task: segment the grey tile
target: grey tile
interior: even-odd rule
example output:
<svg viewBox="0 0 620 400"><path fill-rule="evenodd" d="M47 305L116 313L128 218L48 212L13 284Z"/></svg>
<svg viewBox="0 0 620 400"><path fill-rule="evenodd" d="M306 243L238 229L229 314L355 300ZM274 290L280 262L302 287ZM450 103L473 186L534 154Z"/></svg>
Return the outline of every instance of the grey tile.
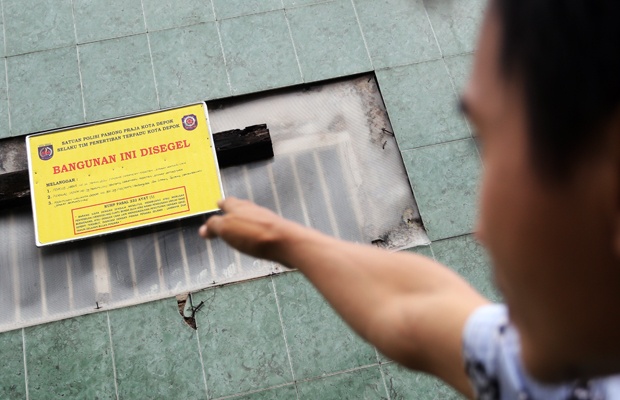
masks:
<svg viewBox="0 0 620 400"><path fill-rule="evenodd" d="M57 49L11 57L7 60L11 123L12 135L18 135L62 127L83 122L84 116L78 66L76 47L66 47Z"/></svg>
<svg viewBox="0 0 620 400"><path fill-rule="evenodd" d="M80 61L84 90L84 98L86 110L86 117L88 121L125 116L137 113L156 110L158 105L152 66L146 34L92 43L79 46Z"/></svg>
<svg viewBox="0 0 620 400"><path fill-rule="evenodd" d="M0 354L2 354L2 364L0 364L0 398L5 399L19 399L26 398L26 394L24 370L24 357L22 341L22 332L21 329L0 334Z"/></svg>
<svg viewBox="0 0 620 400"><path fill-rule="evenodd" d="M292 383L291 385L284 386L255 393L234 397L231 399L238 400L289 400L297 398L296 389Z"/></svg>
<svg viewBox="0 0 620 400"><path fill-rule="evenodd" d="M453 81L458 95L462 93L468 81L472 66L473 62L473 54L466 54L457 56L444 58L448 69L448 70Z"/></svg>
<svg viewBox="0 0 620 400"><path fill-rule="evenodd" d="M433 34L432 28L426 15L423 0L354 0L359 18L373 62L374 67L378 69L387 67L398 66L438 58L442 55Z"/></svg>
<svg viewBox="0 0 620 400"><path fill-rule="evenodd" d="M71 0L3 0L6 42L6 52L9 56L31 52L51 49L75 44L75 35Z"/></svg>
<svg viewBox="0 0 620 400"><path fill-rule="evenodd" d="M212 0L217 18L219 20L252 14L261 13L275 10L283 8L281 0Z"/></svg>
<svg viewBox="0 0 620 400"><path fill-rule="evenodd" d="M211 398L231 395L287 383L292 381L292 377L271 280L268 278L206 291L195 295L194 304L199 300L204 300L206 304L197 317L197 323L209 393Z"/></svg>
<svg viewBox="0 0 620 400"><path fill-rule="evenodd" d="M273 12L253 15L221 21L220 27L225 56L230 76L233 94L248 93L296 84L302 81L292 42L283 11Z"/></svg>
<svg viewBox="0 0 620 400"><path fill-rule="evenodd" d="M314 81L358 73L372 70L372 68L356 18L353 7L350 1L337 1L300 8L293 9L287 11L292 35L296 48L305 81Z"/></svg>
<svg viewBox="0 0 620 400"><path fill-rule="evenodd" d="M73 0L77 39L79 43L83 43L121 37L146 32L141 0L108 0L104 2L97 0Z"/></svg>
<svg viewBox="0 0 620 400"><path fill-rule="evenodd" d="M487 2L486 0L424 0L428 15L433 27L444 56L459 54L473 51L474 50L479 29Z"/></svg>
<svg viewBox="0 0 620 400"><path fill-rule="evenodd" d="M159 30L192 25L215 20L211 0L177 0L173 2L166 0L143 0L144 10L147 28L151 32L155 30Z"/></svg>
<svg viewBox="0 0 620 400"><path fill-rule="evenodd" d="M319 399L323 400L358 399L363 399L367 400L376 399L387 399L386 390L384 386L379 366L350 372L307 382L298 383L299 397L300 400L310 400Z"/></svg>
<svg viewBox="0 0 620 400"><path fill-rule="evenodd" d="M384 373L387 386L391 400L420 399L455 400L465 399L459 393L438 379L430 375L415 372L404 368L394 363L390 363L382 366Z"/></svg>
<svg viewBox="0 0 620 400"><path fill-rule="evenodd" d="M0 139L5 138L11 136L9 120L9 110L8 95L6 73L6 66L5 59L0 58Z"/></svg>
<svg viewBox="0 0 620 400"><path fill-rule="evenodd" d="M432 248L435 253L437 261L451 268L467 280L472 286L489 299L496 302L502 300L494 284L492 276L492 268L488 255L483 247L470 235L457 237L438 241L432 243Z"/></svg>
<svg viewBox="0 0 620 400"><path fill-rule="evenodd" d="M465 120L457 111L457 99L449 76L442 60L437 60L418 64L377 71L378 81L397 140L400 149L405 150L468 137L470 136Z"/></svg>
<svg viewBox="0 0 620 400"><path fill-rule="evenodd" d="M347 326L322 297L300 273L293 272L280 275L274 279L281 309L284 327L294 372L296 379L304 379L371 364L377 362L375 350L361 339Z"/></svg>
<svg viewBox="0 0 620 400"><path fill-rule="evenodd" d="M111 399L116 398L112 356L106 313L98 313L25 329L26 362L28 370L28 389L30 399L69 398L86 398Z"/></svg>
<svg viewBox="0 0 620 400"><path fill-rule="evenodd" d="M179 28L149 33L156 79L161 107L168 107L224 97L230 95L224 60L215 24L213 22L184 28Z"/></svg>
<svg viewBox="0 0 620 400"><path fill-rule="evenodd" d="M478 183L481 172L481 164L473 139L466 139L402 152L403 157L412 187L429 237L432 241L472 233L477 211L477 200Z"/></svg>
<svg viewBox="0 0 620 400"><path fill-rule="evenodd" d="M184 322L178 311L176 299L173 298L116 310L110 312L110 320L116 367L119 398L135 399L140 398L182 398L186 399L203 398L207 396L198 348L197 333Z"/></svg>

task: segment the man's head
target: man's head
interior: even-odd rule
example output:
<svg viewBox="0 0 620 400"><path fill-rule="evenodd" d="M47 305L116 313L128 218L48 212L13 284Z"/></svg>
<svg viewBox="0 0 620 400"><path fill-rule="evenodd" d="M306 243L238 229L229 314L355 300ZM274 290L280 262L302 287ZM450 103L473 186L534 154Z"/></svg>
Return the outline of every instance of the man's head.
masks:
<svg viewBox="0 0 620 400"><path fill-rule="evenodd" d="M620 23L620 2L613 0L492 0L485 20L470 82L463 96L463 108L473 124L481 141L484 170L478 235L489 251L494 263L496 280L508 303L511 317L521 334L524 365L535 377L549 381L620 372L620 193Z"/></svg>

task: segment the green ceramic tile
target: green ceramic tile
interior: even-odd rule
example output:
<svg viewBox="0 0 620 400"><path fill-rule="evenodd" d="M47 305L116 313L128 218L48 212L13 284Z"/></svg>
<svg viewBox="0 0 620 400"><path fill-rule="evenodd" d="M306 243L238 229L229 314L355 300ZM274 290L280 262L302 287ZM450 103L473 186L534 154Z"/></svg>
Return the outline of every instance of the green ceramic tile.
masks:
<svg viewBox="0 0 620 400"><path fill-rule="evenodd" d="M266 388L291 382L292 377L271 280L267 278L206 291L195 295L194 300L204 300L206 304L197 317L198 331L202 348L202 353L210 398L214 398Z"/></svg>
<svg viewBox="0 0 620 400"><path fill-rule="evenodd" d="M425 227L431 241L472 233L477 211L477 195L478 183L481 172L481 164L473 139L466 139L403 152L403 158Z"/></svg>
<svg viewBox="0 0 620 400"><path fill-rule="evenodd" d="M5 26L6 52L8 56L56 48L75 44L75 36L72 11L72 0L3 0L3 6Z"/></svg>
<svg viewBox="0 0 620 400"><path fill-rule="evenodd" d="M273 12L253 15L221 21L220 28L226 61L231 81L233 94L248 93L296 84L302 81L292 41L283 11Z"/></svg>
<svg viewBox="0 0 620 400"><path fill-rule="evenodd" d="M158 108L152 64L146 34L127 37L88 44L79 46L80 63L84 88L84 98L86 109L86 117L89 121L129 115L154 110Z"/></svg>
<svg viewBox="0 0 620 400"><path fill-rule="evenodd" d="M274 279L282 315L285 333L287 340L294 372L296 380L304 379L371 364L377 362L375 350L355 334L336 314L329 305L301 273L292 272L281 275Z"/></svg>
<svg viewBox="0 0 620 400"><path fill-rule="evenodd" d="M487 1L483 0L425 0L424 2L438 41L444 56L466 53L474 50L479 29Z"/></svg>
<svg viewBox="0 0 620 400"><path fill-rule="evenodd" d="M286 8L298 7L316 4L332 2L335 0L283 0L282 2Z"/></svg>
<svg viewBox="0 0 620 400"><path fill-rule="evenodd" d="M177 0L173 2L166 0L143 0L144 10L147 28L151 32L155 30L159 30L192 25L204 22L213 21L215 18L213 11L211 0Z"/></svg>
<svg viewBox="0 0 620 400"><path fill-rule="evenodd" d="M174 298L121 309L110 312L110 320L117 375L119 398L133 399L140 398L160 398L164 399L179 398L189 399L206 397L206 390L198 347L196 332L185 323L179 314L176 299Z"/></svg>
<svg viewBox="0 0 620 400"><path fill-rule="evenodd" d="M442 60L437 60L418 64L377 71L376 73L383 98L401 151L463 138L470 136L465 120L457 111L457 99L449 76Z"/></svg>
<svg viewBox="0 0 620 400"><path fill-rule="evenodd" d="M9 121L8 96L6 75L6 66L5 59L0 58L0 139L5 138L11 136Z"/></svg>
<svg viewBox="0 0 620 400"><path fill-rule="evenodd" d="M104 2L99 0L73 0L78 43L83 43L121 37L145 32L145 24L141 0L108 0Z"/></svg>
<svg viewBox="0 0 620 400"><path fill-rule="evenodd" d="M473 55L468 54L445 58L447 67L456 89L458 96L462 93L468 81L472 66L473 62Z"/></svg>
<svg viewBox="0 0 620 400"><path fill-rule="evenodd" d="M406 251L422 255L429 258L434 259L431 248L430 244L429 246L420 246L408 249Z"/></svg>
<svg viewBox="0 0 620 400"><path fill-rule="evenodd" d="M75 46L58 49L11 57L7 59L8 78L12 135L20 135L37 131L57 128L84 122L83 108L77 57Z"/></svg>
<svg viewBox="0 0 620 400"><path fill-rule="evenodd" d="M309 400L320 399L322 400L361 399L369 400L374 399L387 399L386 391L379 367L374 367L346 373L307 382L298 383L299 400Z"/></svg>
<svg viewBox="0 0 620 400"><path fill-rule="evenodd" d="M98 313L25 329L26 362L28 371L28 390L30 399L69 398L112 399L116 397L111 346L106 313Z"/></svg>
<svg viewBox="0 0 620 400"><path fill-rule="evenodd" d="M184 28L179 28L150 33L151 46L156 79L161 107L168 107L224 97L230 95L224 61L215 23L211 22Z"/></svg>
<svg viewBox="0 0 620 400"><path fill-rule="evenodd" d="M0 365L0 398L5 399L19 399L26 398L26 395L23 357L22 334L21 329L0 334L0 354L2 354L2 362Z"/></svg>
<svg viewBox="0 0 620 400"><path fill-rule="evenodd" d="M287 11L292 35L296 48L305 81L315 81L373 70L368 55L351 2L347 0L321 4L307 7L291 9Z"/></svg>
<svg viewBox="0 0 620 400"><path fill-rule="evenodd" d="M426 400L456 400L465 399L460 394L440 380L432 376L412 371L393 363L382 366L384 372L386 383L391 400L425 399Z"/></svg>
<svg viewBox="0 0 620 400"><path fill-rule="evenodd" d="M289 400L296 399L297 397L295 386L292 384L290 385L284 386L255 393L234 397L230 400Z"/></svg>
<svg viewBox="0 0 620 400"><path fill-rule="evenodd" d="M5 45L6 47L5 38L5 33L4 18L0 18L0 57L4 57L6 56L6 52ZM1 14L0 17L2 17Z"/></svg>
<svg viewBox="0 0 620 400"><path fill-rule="evenodd" d="M432 247L438 262L448 266L465 278L472 286L492 301L501 301L500 296L493 282L491 264L485 249L470 235L457 237L438 241L432 243Z"/></svg>
<svg viewBox="0 0 620 400"><path fill-rule="evenodd" d="M281 0L212 0L217 18L219 20L241 16L251 14L261 13L275 10L283 8Z"/></svg>
<svg viewBox="0 0 620 400"><path fill-rule="evenodd" d="M374 67L378 69L382 68L403 65L438 58L441 54L433 34L432 28L426 15L422 0L354 0L362 29L371 55Z"/></svg>

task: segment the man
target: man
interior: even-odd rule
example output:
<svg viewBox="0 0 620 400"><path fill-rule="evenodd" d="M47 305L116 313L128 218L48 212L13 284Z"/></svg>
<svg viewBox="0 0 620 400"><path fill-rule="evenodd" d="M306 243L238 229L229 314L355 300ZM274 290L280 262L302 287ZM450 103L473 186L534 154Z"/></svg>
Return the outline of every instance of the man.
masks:
<svg viewBox="0 0 620 400"><path fill-rule="evenodd" d="M387 253L372 247L343 242L285 220L244 200L229 199L221 203L225 215L212 217L199 232L204 237L219 236L241 251L301 270L354 330L385 354L408 367L436 375L469 397L489 399L620 399L620 365L620 22L620 2L613 0L492 0L484 21L471 79L462 99L462 108L478 132L484 165L477 236L492 256L496 281L505 298L507 305L491 305L451 270L419 255Z"/></svg>

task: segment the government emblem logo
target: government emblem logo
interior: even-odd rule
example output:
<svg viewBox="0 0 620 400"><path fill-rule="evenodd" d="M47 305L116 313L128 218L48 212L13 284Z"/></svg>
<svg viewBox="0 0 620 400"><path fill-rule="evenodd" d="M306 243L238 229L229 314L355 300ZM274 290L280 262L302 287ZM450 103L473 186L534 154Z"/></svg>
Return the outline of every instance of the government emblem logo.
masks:
<svg viewBox="0 0 620 400"><path fill-rule="evenodd" d="M196 116L192 114L188 115L187 115L182 118L182 122L184 129L189 130L193 130L197 127L198 123Z"/></svg>
<svg viewBox="0 0 620 400"><path fill-rule="evenodd" d="M53 147L54 146L49 144L47 145L42 145L38 147L38 154L40 159L44 161L48 160L52 158L54 153Z"/></svg>

